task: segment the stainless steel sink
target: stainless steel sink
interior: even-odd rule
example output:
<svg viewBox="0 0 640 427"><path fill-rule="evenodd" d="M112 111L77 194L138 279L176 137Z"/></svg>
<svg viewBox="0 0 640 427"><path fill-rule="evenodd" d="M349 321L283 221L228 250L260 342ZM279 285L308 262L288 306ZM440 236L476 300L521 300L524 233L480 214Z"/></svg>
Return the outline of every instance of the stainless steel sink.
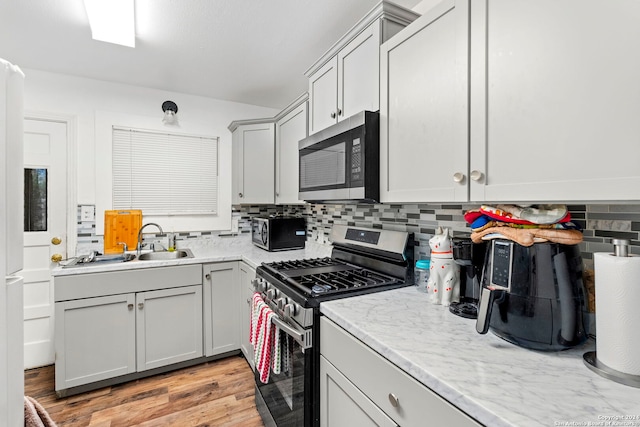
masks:
<svg viewBox="0 0 640 427"><path fill-rule="evenodd" d="M88 257L81 256L74 259L62 266L62 268L84 267L105 265L106 264L127 262L132 260L136 258L135 254L131 254L125 253L127 254L99 255Z"/></svg>
<svg viewBox="0 0 640 427"><path fill-rule="evenodd" d="M152 252L146 253L139 255L138 259L141 261L150 260L171 260L185 258L193 258L194 256L190 249L181 249L180 250L170 251Z"/></svg>

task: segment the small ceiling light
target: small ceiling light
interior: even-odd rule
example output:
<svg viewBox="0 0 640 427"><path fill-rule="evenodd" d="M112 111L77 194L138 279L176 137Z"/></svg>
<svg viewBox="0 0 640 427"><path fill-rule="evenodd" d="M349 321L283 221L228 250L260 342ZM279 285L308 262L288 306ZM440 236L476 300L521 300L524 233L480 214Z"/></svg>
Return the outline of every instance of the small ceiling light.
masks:
<svg viewBox="0 0 640 427"><path fill-rule="evenodd" d="M177 111L178 113L178 106L172 101L165 101L162 105L162 109L164 113L164 116L162 120L164 124L171 125L178 125Z"/></svg>
<svg viewBox="0 0 640 427"><path fill-rule="evenodd" d="M117 44L130 47L135 47L134 0L84 0L84 2L92 32L92 39Z"/></svg>

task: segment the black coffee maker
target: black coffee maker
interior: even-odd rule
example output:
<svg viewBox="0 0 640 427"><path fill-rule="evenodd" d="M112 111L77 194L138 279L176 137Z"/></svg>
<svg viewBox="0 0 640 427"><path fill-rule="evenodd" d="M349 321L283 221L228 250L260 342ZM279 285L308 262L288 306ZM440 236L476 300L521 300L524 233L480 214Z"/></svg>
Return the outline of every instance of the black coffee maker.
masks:
<svg viewBox="0 0 640 427"><path fill-rule="evenodd" d="M537 350L550 351L563 350L583 343L587 338L588 327L586 322L587 300L582 278L582 260L578 246L547 242L524 246L506 239L494 239L489 242L484 263L481 292L476 330L484 335L490 328L495 335L520 346Z"/></svg>
<svg viewBox="0 0 640 427"><path fill-rule="evenodd" d="M460 267L460 301L452 303L449 307L450 312L459 316L476 320L478 311L478 303L480 298L481 276L484 263L486 248L486 242L474 244L470 238L454 237L452 240L453 260Z"/></svg>

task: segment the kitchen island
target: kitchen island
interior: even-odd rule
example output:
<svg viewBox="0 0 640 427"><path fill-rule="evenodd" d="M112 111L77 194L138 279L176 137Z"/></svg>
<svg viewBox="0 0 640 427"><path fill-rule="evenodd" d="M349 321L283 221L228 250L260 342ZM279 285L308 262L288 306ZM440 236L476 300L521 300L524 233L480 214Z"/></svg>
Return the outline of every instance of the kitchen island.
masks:
<svg viewBox="0 0 640 427"><path fill-rule="evenodd" d="M492 426L628 425L640 427L640 389L622 385L598 376L583 364L582 354L595 349L593 339L579 347L561 352L539 352L518 347L491 334L481 335L475 331L475 320L466 319L453 315L444 306L431 304L426 295L411 287L321 303L321 313L413 378L483 425Z"/></svg>

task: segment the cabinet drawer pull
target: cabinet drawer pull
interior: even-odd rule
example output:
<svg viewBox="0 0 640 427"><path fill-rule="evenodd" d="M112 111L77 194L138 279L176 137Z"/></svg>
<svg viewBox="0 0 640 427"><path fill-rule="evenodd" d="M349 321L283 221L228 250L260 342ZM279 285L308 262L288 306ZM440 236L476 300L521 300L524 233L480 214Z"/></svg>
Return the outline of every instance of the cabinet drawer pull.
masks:
<svg viewBox="0 0 640 427"><path fill-rule="evenodd" d="M139 309L143 309L144 305L144 303L139 303L138 306Z"/></svg>
<svg viewBox="0 0 640 427"><path fill-rule="evenodd" d="M133 304L128 304L128 308L129 310L133 310Z"/></svg>
<svg viewBox="0 0 640 427"><path fill-rule="evenodd" d="M391 404L394 408L397 408L399 405L399 399L393 393L389 393L388 397Z"/></svg>

